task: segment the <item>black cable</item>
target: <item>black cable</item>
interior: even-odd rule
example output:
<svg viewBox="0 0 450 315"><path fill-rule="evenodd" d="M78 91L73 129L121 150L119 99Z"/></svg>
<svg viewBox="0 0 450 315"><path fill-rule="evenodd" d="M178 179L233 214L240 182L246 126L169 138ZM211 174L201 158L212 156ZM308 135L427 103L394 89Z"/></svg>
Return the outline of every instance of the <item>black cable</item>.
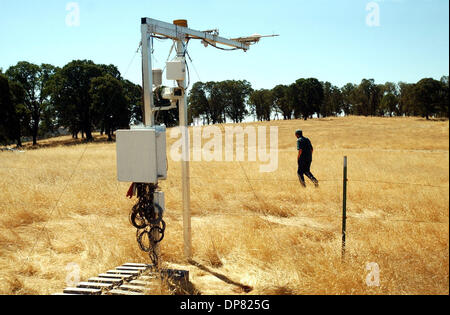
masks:
<svg viewBox="0 0 450 315"><path fill-rule="evenodd" d="M158 125L158 122L160 111L159 109L156 113L155 120L155 125ZM161 101L161 99L159 99L159 89L161 88L157 88L154 93L156 93L157 101Z"/></svg>

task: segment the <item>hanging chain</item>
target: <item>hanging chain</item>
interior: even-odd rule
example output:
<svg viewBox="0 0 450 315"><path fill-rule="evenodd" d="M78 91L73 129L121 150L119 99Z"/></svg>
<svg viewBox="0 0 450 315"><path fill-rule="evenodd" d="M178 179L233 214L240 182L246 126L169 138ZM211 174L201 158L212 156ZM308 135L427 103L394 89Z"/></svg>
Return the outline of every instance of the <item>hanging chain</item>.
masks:
<svg viewBox="0 0 450 315"><path fill-rule="evenodd" d="M132 209L130 213L130 220L132 225L137 228L136 239L141 250L148 253L153 265L158 269L160 257L156 246L164 239L166 224L163 219L163 210L158 204L154 203L154 194L158 187L158 184L134 184L137 194L138 201Z"/></svg>

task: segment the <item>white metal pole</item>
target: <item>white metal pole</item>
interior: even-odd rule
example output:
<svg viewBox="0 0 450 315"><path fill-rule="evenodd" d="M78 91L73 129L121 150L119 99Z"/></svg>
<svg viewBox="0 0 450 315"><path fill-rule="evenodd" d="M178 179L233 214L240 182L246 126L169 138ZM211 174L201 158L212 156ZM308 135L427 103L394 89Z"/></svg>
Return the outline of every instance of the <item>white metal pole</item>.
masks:
<svg viewBox="0 0 450 315"><path fill-rule="evenodd" d="M189 167L190 153L190 141L188 123L186 85L186 78L182 81L178 81L179 87L183 88L184 96L179 103L179 121L182 134L182 189L183 211L183 220L184 242L184 254L187 259L192 259L192 247L191 224L190 197L190 179L189 175L190 171ZM178 58L185 60L184 52L185 53L184 43L182 40L178 40L176 44L177 54Z"/></svg>
<svg viewBox="0 0 450 315"><path fill-rule="evenodd" d="M148 28L147 24L142 24L141 27L142 58L143 81L144 103L144 123L146 127L154 126L154 115L153 110L154 106L153 95L153 88L152 65L152 61L151 56L152 46L150 33L148 32Z"/></svg>
<svg viewBox="0 0 450 315"><path fill-rule="evenodd" d="M153 83L152 60L151 51L152 53L152 46L151 35L148 31L148 27L146 23L141 25L142 55L142 67L144 102L144 113L143 111L144 119L144 125L147 127L152 127L155 125L154 114ZM154 248L154 252L159 258L160 254L160 248L159 243L151 244ZM155 239L160 239L160 234L158 231L154 231L151 236ZM157 265L153 267L155 267L158 271L160 267L160 262L157 258Z"/></svg>

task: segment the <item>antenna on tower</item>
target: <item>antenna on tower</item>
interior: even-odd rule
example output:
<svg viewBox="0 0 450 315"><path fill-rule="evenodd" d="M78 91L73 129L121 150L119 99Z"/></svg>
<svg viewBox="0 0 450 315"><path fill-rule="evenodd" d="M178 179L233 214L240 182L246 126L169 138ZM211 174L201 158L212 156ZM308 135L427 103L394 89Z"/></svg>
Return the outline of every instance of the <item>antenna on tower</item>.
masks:
<svg viewBox="0 0 450 315"><path fill-rule="evenodd" d="M259 42L261 38L276 37L281 36L279 35L274 35L276 34L271 35L267 35L253 34L253 35L246 37L241 37L233 39L231 40L237 41L242 43L251 44L255 44Z"/></svg>

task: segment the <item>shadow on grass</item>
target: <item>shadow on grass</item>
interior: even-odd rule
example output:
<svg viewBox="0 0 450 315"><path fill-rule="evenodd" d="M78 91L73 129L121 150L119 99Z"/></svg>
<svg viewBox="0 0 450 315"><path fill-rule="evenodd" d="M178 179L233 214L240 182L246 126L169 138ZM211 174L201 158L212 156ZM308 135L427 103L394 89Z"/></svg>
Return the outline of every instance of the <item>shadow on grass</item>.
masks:
<svg viewBox="0 0 450 315"><path fill-rule="evenodd" d="M41 140L38 144L33 146L32 143L28 143L22 144L24 145L18 149L22 150L36 150L57 147L64 146L68 147L86 144L89 143L93 143L97 144L104 143L115 143L115 135L112 141L108 141L107 136L103 136L97 135L99 136L93 136L93 140L89 141L85 139L72 139L74 138L60 139L56 138L52 139Z"/></svg>
<svg viewBox="0 0 450 315"><path fill-rule="evenodd" d="M423 118L419 118L415 120L417 121L428 122L444 122L449 121L449 118L441 117L443 118L430 118L427 120L424 116Z"/></svg>
<svg viewBox="0 0 450 315"><path fill-rule="evenodd" d="M194 266L202 270L211 274L216 277L220 280L228 284L234 285L235 286L242 290L243 292L248 293L252 291L253 289L252 287L242 284L233 280L222 274L218 273L199 263L193 260L189 260L189 263Z"/></svg>
<svg viewBox="0 0 450 315"><path fill-rule="evenodd" d="M167 286L170 292L174 295L201 295L201 293L194 285L194 284L189 281L170 281L169 279L165 279L164 282Z"/></svg>

